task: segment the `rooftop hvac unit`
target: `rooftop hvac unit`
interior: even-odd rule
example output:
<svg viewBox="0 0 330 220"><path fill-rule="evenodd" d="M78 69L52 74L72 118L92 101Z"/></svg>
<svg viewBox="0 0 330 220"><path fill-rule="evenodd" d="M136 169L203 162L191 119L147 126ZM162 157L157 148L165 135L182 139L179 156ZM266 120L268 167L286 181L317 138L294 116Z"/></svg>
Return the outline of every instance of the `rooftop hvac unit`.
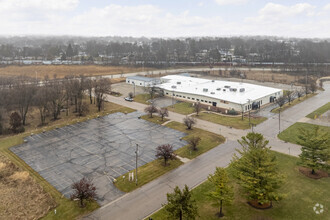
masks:
<svg viewBox="0 0 330 220"><path fill-rule="evenodd" d="M181 84L181 82L177 82L177 84Z"/></svg>
<svg viewBox="0 0 330 220"><path fill-rule="evenodd" d="M230 88L230 91L235 92L237 91L237 88Z"/></svg>
<svg viewBox="0 0 330 220"><path fill-rule="evenodd" d="M207 88L203 88L203 92L208 92L208 89Z"/></svg>
<svg viewBox="0 0 330 220"><path fill-rule="evenodd" d="M215 89L218 91L219 91L222 89L220 88Z"/></svg>
<svg viewBox="0 0 330 220"><path fill-rule="evenodd" d="M176 89L178 87L176 85L172 85L171 87L172 89Z"/></svg>
<svg viewBox="0 0 330 220"><path fill-rule="evenodd" d="M215 80L212 80L212 82L215 82Z"/></svg>
<svg viewBox="0 0 330 220"><path fill-rule="evenodd" d="M211 94L215 94L215 92L211 92Z"/></svg>
<svg viewBox="0 0 330 220"><path fill-rule="evenodd" d="M226 89L223 89L223 91L226 91Z"/></svg>
<svg viewBox="0 0 330 220"><path fill-rule="evenodd" d="M226 88L230 88L231 87L227 85L223 86Z"/></svg>
<svg viewBox="0 0 330 220"><path fill-rule="evenodd" d="M245 88L240 88L239 92L240 91L241 92L245 92Z"/></svg>

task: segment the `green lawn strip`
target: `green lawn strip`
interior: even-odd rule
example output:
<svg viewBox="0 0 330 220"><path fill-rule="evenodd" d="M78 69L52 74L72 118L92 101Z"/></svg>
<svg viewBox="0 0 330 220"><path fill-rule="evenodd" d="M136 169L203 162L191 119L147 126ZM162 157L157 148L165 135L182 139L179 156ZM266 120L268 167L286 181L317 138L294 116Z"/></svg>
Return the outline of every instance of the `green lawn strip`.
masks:
<svg viewBox="0 0 330 220"><path fill-rule="evenodd" d="M195 112L195 110L193 106L192 107L192 103L184 102L181 102L177 103L173 105L168 107L168 110L174 112L185 115L188 115Z"/></svg>
<svg viewBox="0 0 330 220"><path fill-rule="evenodd" d="M119 189L124 192L130 192L146 184L168 172L178 167L183 164L180 160L176 159L168 161L168 165L164 167L164 160L160 159L156 159L156 160L150 162L138 168L138 184L136 187L135 181L129 181L129 173L127 173L121 176L116 179L117 181L114 185ZM129 172L134 172L134 178L135 176L135 169Z"/></svg>
<svg viewBox="0 0 330 220"><path fill-rule="evenodd" d="M83 121L117 112L128 113L135 111L134 109L129 108L125 107L112 103L112 108L108 111L104 111L96 113L68 121L63 121L60 123L55 123L49 126L37 129L20 134L6 137L0 139L0 153L4 155L10 159L13 163L24 170L28 171L31 176L42 186L44 190L52 196L55 200L57 204L56 210L57 210L56 216L52 209L43 219L74 219L78 217L88 213L100 207L96 201L87 202L85 208L79 208L77 202L72 201L66 198L42 177L28 165L16 155L9 150L10 147L17 145L22 144L24 137L31 135L31 133L37 134L42 132L52 130L56 128L61 127Z"/></svg>
<svg viewBox="0 0 330 220"><path fill-rule="evenodd" d="M164 118L162 122L161 117L153 115L152 119L151 117L150 119L149 115L144 115L140 117L143 119L157 124L162 124L170 120L165 118Z"/></svg>
<svg viewBox="0 0 330 220"><path fill-rule="evenodd" d="M201 138L201 140L199 144L198 145L198 151L195 151L191 150L189 145L187 145L175 151L176 154L182 157L192 159L205 152L217 146L225 141L225 139L223 136L197 128L193 128L192 130L187 130L185 125L181 123L172 121L164 126L166 126L170 128L178 130L187 134L188 135L182 138L183 140L187 140L191 137L193 136L197 136Z"/></svg>
<svg viewBox="0 0 330 220"><path fill-rule="evenodd" d="M133 98L135 102L138 102L144 104L148 104L146 105L150 104L150 103L146 101L150 100L150 94L139 94L137 95Z"/></svg>
<svg viewBox="0 0 330 220"><path fill-rule="evenodd" d="M330 219L330 208L325 204L330 204L330 178L325 178L316 180L306 177L298 171L297 163L299 159L291 156L275 152L272 152L277 156L280 172L286 177L283 185L279 190L287 196L282 201L273 203L273 208L264 210L256 209L247 204L247 202L245 198L241 196L242 194L241 188L233 177L233 171L229 168L227 168L232 182L234 186L235 198L232 205L225 205L223 209L225 215L222 219L248 219L270 219L274 220L289 219L297 219L308 220L313 219L317 220L326 219ZM207 195L207 194L214 189L210 182L208 180L194 189L193 190L193 198L197 201L199 216L197 219L202 220L213 220L220 219L215 215L218 211L218 207L212 205L213 203ZM152 219L166 219L166 215L163 209L162 209L151 216ZM313 207L317 203L324 205L324 212L318 215L313 211Z"/></svg>
<svg viewBox="0 0 330 220"><path fill-rule="evenodd" d="M306 97L306 95L300 98L300 101L297 97L295 100L291 101L291 103L286 103L282 106L281 111L283 111L291 107L304 101L309 98L313 97L314 96L318 94L316 93L312 93L314 94L308 94ZM273 113L279 113L279 107L275 108L270 111Z"/></svg>
<svg viewBox="0 0 330 220"><path fill-rule="evenodd" d="M296 122L298 123L296 123L292 125L288 128L280 133L278 136L280 139L289 142L294 143L296 144L298 140L298 136L301 128L305 129L310 130L315 127L320 127L320 130L324 132L330 133L330 127L317 125L306 123Z"/></svg>
<svg viewBox="0 0 330 220"><path fill-rule="evenodd" d="M329 110L330 110L330 102L328 102L328 103L319 108L306 116L307 117L313 119L314 119L320 116Z"/></svg>
<svg viewBox="0 0 330 220"><path fill-rule="evenodd" d="M245 116L243 120L242 120L241 116L239 117L234 117L218 115L218 114L202 112L203 113L199 113L199 115L193 115L193 117L204 120L209 121L213 123L222 124L220 125L229 126L238 129L246 129L250 128L249 123L249 118ZM268 119L265 117L259 117L255 118L251 117L250 119L252 124L259 124Z"/></svg>

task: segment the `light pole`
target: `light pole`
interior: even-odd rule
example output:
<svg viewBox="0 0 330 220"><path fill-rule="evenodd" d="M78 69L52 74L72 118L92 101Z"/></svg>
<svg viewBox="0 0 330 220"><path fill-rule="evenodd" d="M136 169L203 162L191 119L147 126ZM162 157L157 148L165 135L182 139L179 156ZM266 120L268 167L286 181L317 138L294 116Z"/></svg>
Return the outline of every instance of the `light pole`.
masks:
<svg viewBox="0 0 330 220"><path fill-rule="evenodd" d="M134 98L135 96L135 82L133 82L134 88Z"/></svg>
<svg viewBox="0 0 330 220"><path fill-rule="evenodd" d="M281 107L279 109L279 135L280 133L280 119Z"/></svg>
<svg viewBox="0 0 330 220"><path fill-rule="evenodd" d="M136 187L138 183L138 144L136 144L136 152L135 150L136 158Z"/></svg>
<svg viewBox="0 0 330 220"><path fill-rule="evenodd" d="M250 120L250 112L252 107L250 106L251 100L252 99L248 99L249 107L249 128L251 123Z"/></svg>

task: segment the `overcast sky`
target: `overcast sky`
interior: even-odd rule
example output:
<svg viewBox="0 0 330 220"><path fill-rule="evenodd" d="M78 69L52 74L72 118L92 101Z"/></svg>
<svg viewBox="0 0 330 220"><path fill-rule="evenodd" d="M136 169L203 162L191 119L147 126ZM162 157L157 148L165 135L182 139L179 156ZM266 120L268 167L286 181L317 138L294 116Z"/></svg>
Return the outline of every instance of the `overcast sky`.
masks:
<svg viewBox="0 0 330 220"><path fill-rule="evenodd" d="M157 0L0 0L0 35L73 35L96 36L116 36L176 37L199 36L227 36L250 35L264 35L290 37L309 37L330 38L330 0L313 0L309 1L283 0L264 1L258 0Z"/></svg>

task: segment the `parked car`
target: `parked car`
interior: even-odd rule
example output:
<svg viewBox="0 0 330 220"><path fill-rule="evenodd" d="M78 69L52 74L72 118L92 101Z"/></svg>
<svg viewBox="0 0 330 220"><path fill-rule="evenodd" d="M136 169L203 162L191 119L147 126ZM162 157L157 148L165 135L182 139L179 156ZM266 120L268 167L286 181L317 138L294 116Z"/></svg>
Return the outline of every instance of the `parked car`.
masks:
<svg viewBox="0 0 330 220"><path fill-rule="evenodd" d="M125 97L125 100L130 102L135 101L133 99L129 97Z"/></svg>

